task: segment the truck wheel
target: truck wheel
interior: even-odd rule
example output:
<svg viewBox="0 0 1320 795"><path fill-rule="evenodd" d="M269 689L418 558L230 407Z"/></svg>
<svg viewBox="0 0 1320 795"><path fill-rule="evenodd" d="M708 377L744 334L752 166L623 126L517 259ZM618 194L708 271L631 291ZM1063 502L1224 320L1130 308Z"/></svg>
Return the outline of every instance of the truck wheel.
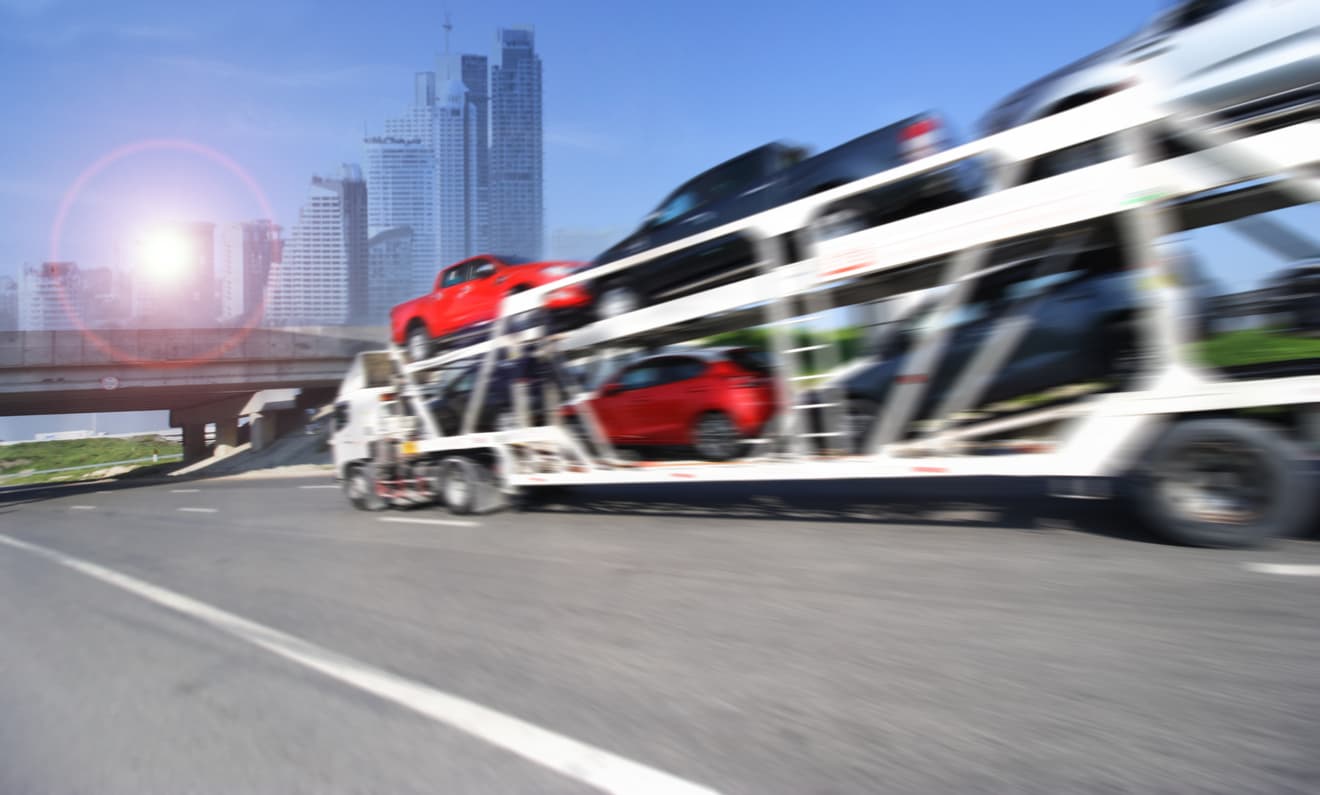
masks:
<svg viewBox="0 0 1320 795"><path fill-rule="evenodd" d="M1278 431L1263 423L1237 419L1191 420L1174 425L1150 448L1140 471L1135 472L1130 485L1136 509L1157 533L1178 544L1218 548L1251 547L1296 530L1312 513L1313 494L1305 487L1300 455Z"/></svg>
<svg viewBox="0 0 1320 795"><path fill-rule="evenodd" d="M445 505L454 515L466 515L472 513L476 505L478 492L483 485L479 465L470 459L458 457L451 457L444 462L442 476L442 494Z"/></svg>
<svg viewBox="0 0 1320 795"><path fill-rule="evenodd" d="M386 506L384 499L378 493L376 487L377 483L374 468L369 465L360 465L353 467L344 483L345 492L351 504L359 510L368 511L382 511Z"/></svg>
<svg viewBox="0 0 1320 795"><path fill-rule="evenodd" d="M430 358L434 349L434 344L424 324L418 323L409 329L406 339L406 351L410 361L417 362Z"/></svg>

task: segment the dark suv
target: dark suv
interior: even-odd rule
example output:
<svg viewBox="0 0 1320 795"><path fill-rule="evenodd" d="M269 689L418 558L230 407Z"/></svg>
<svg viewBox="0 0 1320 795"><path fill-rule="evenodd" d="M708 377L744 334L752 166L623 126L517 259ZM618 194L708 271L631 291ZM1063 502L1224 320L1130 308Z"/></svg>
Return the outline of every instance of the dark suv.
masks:
<svg viewBox="0 0 1320 795"><path fill-rule="evenodd" d="M845 435L856 443L868 436L898 377L903 374L916 343L926 332L947 332L943 354L933 372L925 374L926 384L915 418L930 418L1004 317L1017 312L1028 323L1025 333L1012 347L1004 363L990 372L971 408L1031 395L1066 385L1112 379L1125 379L1142 363L1137 324L1142 303L1136 272L1123 268L1123 256L1109 246L1081 253L1066 266L1044 270L1036 263L992 271L978 278L966 303L941 318L938 294L921 303L879 346L873 363L852 372L835 384L844 402ZM1203 321L1204 286L1194 260L1179 256L1180 281L1185 285L1192 317ZM815 425L824 423L817 412Z"/></svg>
<svg viewBox="0 0 1320 795"><path fill-rule="evenodd" d="M953 137L937 114L925 113L905 119L811 157L805 148L779 142L764 145L714 167L676 188L629 236L593 260L587 268L594 268L702 233L773 208L912 162L950 147ZM745 233L732 233L689 246L593 281L596 316L608 318L754 275L761 258L754 238ZM984 174L979 164L962 162L927 171L829 204L812 221L818 229L842 228L853 229L882 223L959 202L980 192ZM789 257L797 260L808 241L791 239Z"/></svg>
<svg viewBox="0 0 1320 795"><path fill-rule="evenodd" d="M545 421L544 402L544 385L551 372L541 361L528 357L505 358L494 363L478 413L475 431L480 432L500 430L513 425L515 416L514 384L521 380L526 387L528 418L532 425L540 425ZM454 376L428 404L433 415L445 436L459 433L474 394L482 363L476 362Z"/></svg>

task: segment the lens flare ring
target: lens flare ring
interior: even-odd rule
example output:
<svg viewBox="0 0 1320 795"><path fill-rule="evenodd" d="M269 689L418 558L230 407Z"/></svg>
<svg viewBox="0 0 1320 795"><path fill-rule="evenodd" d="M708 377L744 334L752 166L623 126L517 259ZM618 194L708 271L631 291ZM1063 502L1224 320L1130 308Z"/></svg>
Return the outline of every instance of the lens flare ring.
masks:
<svg viewBox="0 0 1320 795"><path fill-rule="evenodd" d="M168 151L184 152L199 156L221 166L240 181L260 207L264 217L273 220L274 214L269 201L259 184L240 164L227 154L206 145L185 139L162 138L141 140L124 145L103 155L83 170L63 195L50 232L48 261L60 262L60 247L67 216L91 180L113 164L130 157L149 152ZM256 326L263 314L264 304L249 316L248 320L218 344L196 357L165 361L141 358L121 350L102 335L87 326L61 282L58 295L66 316L72 321L77 331L116 363L157 368L183 368L213 361L241 344ZM276 276L273 268L269 276Z"/></svg>

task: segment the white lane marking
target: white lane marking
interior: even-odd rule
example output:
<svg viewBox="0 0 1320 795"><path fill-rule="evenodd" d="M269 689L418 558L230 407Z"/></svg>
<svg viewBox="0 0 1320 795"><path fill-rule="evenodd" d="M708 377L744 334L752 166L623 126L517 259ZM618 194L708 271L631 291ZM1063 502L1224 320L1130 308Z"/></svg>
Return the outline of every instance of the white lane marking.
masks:
<svg viewBox="0 0 1320 795"><path fill-rule="evenodd" d="M405 517L381 517L380 522L421 524L466 527L475 527L480 526L480 523L466 520L436 519Z"/></svg>
<svg viewBox="0 0 1320 795"><path fill-rule="evenodd" d="M217 508L197 507L181 507L176 510L183 512L208 513L217 513Z"/></svg>
<svg viewBox="0 0 1320 795"><path fill-rule="evenodd" d="M1248 570L1258 573L1291 576L1308 576L1315 577L1320 576L1320 565L1290 564L1262 563L1245 563L1244 567Z"/></svg>
<svg viewBox="0 0 1320 795"><path fill-rule="evenodd" d="M318 484L316 485L302 485L298 487L301 489L339 489L340 486L333 484Z"/></svg>
<svg viewBox="0 0 1320 795"><path fill-rule="evenodd" d="M609 793L643 793L647 795L717 795L716 791L622 757L454 695L421 684L191 598L101 566L43 547L0 534L0 543L29 552L204 623L258 647L490 743L575 780Z"/></svg>
<svg viewBox="0 0 1320 795"><path fill-rule="evenodd" d="M200 489L194 488L185 488L183 489L171 489L169 493L196 493L200 492Z"/></svg>
<svg viewBox="0 0 1320 795"><path fill-rule="evenodd" d="M86 505L72 505L68 507L71 510L96 510L98 506Z"/></svg>

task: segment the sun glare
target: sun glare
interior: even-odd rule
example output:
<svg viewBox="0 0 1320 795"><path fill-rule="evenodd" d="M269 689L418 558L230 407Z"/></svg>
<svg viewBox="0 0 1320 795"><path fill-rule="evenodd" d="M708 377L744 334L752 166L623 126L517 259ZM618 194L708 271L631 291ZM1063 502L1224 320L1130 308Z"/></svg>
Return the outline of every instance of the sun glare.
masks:
<svg viewBox="0 0 1320 795"><path fill-rule="evenodd" d="M143 238L140 265L147 276L156 281L164 282L177 280L187 272L190 256L190 242L185 236L174 230L168 229L158 229L149 233Z"/></svg>

